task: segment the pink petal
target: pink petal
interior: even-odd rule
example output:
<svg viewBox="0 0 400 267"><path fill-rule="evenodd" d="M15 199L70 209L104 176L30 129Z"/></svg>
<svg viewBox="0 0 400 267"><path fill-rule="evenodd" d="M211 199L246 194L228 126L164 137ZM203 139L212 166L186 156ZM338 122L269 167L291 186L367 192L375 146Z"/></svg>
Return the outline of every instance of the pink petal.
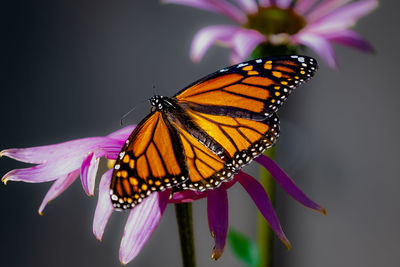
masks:
<svg viewBox="0 0 400 267"><path fill-rule="evenodd" d="M112 160L116 160L117 159L122 148L125 143L125 139L124 141L115 140L115 142L111 145L107 147L103 147L103 148L105 152L105 157L108 159ZM100 157L100 155L96 154L97 157Z"/></svg>
<svg viewBox="0 0 400 267"><path fill-rule="evenodd" d="M83 188L88 196L90 196L94 195L94 191L95 181L96 176L99 163L99 158L98 158L93 154L95 153L90 153L83 161L83 162L81 166L81 179Z"/></svg>
<svg viewBox="0 0 400 267"><path fill-rule="evenodd" d="M219 12L219 11L214 5L210 3L206 0L161 0L162 3L169 4L174 4L185 5L213 12Z"/></svg>
<svg viewBox="0 0 400 267"><path fill-rule="evenodd" d="M289 8L289 7L293 1L294 0L275 0L275 4L279 7L283 9L285 9Z"/></svg>
<svg viewBox="0 0 400 267"><path fill-rule="evenodd" d="M317 4L313 10L309 12L307 16L306 17L307 21L310 22L314 21L322 17L340 7L346 4L352 0L324 0Z"/></svg>
<svg viewBox="0 0 400 267"><path fill-rule="evenodd" d="M209 190L201 192L196 191L192 190L186 190L178 192L175 192L172 197L169 201L169 203L185 203L190 202L203 198L207 196L207 192L214 189L209 189ZM227 190L234 185L237 181L236 179L232 179L230 180L222 183L221 186L222 187L226 190Z"/></svg>
<svg viewBox="0 0 400 267"><path fill-rule="evenodd" d="M255 30L245 29L241 29L235 33L233 40L233 49L240 60L240 61L244 61L259 44L265 41L266 41L266 37L257 31ZM238 62L230 62L233 63L240 63Z"/></svg>
<svg viewBox="0 0 400 267"><path fill-rule="evenodd" d="M326 214L326 210L306 196L304 192L299 188L297 186L293 181L273 160L266 156L262 155L254 160L259 163L270 172L271 175L282 188L292 197L300 203L309 208L319 212L325 215Z"/></svg>
<svg viewBox="0 0 400 267"><path fill-rule="evenodd" d="M268 7L272 5L271 0L258 0L259 5L262 7Z"/></svg>
<svg viewBox="0 0 400 267"><path fill-rule="evenodd" d="M162 192L152 193L148 198L144 199L142 203L138 205L131 211L125 227L124 234L121 241L120 254L120 260L122 264L126 264L132 260L137 255L148 240L158 224L168 203L169 196L172 190L169 189Z"/></svg>
<svg viewBox="0 0 400 267"><path fill-rule="evenodd" d="M246 59L241 57L236 53L236 51L235 50L231 50L229 56L229 62L232 64L236 64L244 61Z"/></svg>
<svg viewBox="0 0 400 267"><path fill-rule="evenodd" d="M206 27L200 30L195 36L192 43L190 54L191 59L195 62L199 62L202 58L211 45L213 45L216 41L226 45L230 45L232 41L232 37L236 31L241 28L236 26L226 25L216 25L212 26Z"/></svg>
<svg viewBox="0 0 400 267"><path fill-rule="evenodd" d="M190 190L186 190L178 192L177 192L173 194L172 198L169 201L169 203L185 203L190 202L203 198L207 196L207 192L205 191L201 192Z"/></svg>
<svg viewBox="0 0 400 267"><path fill-rule="evenodd" d="M302 1L297 1L297 2L294 8L297 13L301 15L303 15L314 5L317 0L300 0Z"/></svg>
<svg viewBox="0 0 400 267"><path fill-rule="evenodd" d="M52 185L49 190L46 194L40 206L38 211L40 215L42 215L44 209L49 202L57 197L62 193L75 181L79 174L79 170L76 170L72 172L63 177L58 178Z"/></svg>
<svg viewBox="0 0 400 267"><path fill-rule="evenodd" d="M326 34L330 32L340 31L349 27L353 26L360 17L365 15L370 12L378 6L378 2L375 0L365 0L349 4L338 9L332 12L310 24L304 29L310 32Z"/></svg>
<svg viewBox="0 0 400 267"><path fill-rule="evenodd" d="M299 43L309 47L315 51L318 55L326 61L329 67L334 68L337 66L335 53L332 46L327 39L315 34L300 33L293 37L293 40L297 43Z"/></svg>
<svg viewBox="0 0 400 267"><path fill-rule="evenodd" d="M8 181L20 181L32 183L38 183L51 181L68 174L80 168L80 165L83 159L71 159L61 163L59 162L56 163L54 162L45 163L40 165L34 166L30 168L18 169L13 170L7 173L3 176L2 180L5 184Z"/></svg>
<svg viewBox="0 0 400 267"><path fill-rule="evenodd" d="M47 162L53 160L57 160L57 161L61 159L65 160L69 158L76 157L84 158L88 152L93 151L100 149L104 146L108 147L113 145L118 141L104 137L90 137L88 138L78 139L62 143L44 146L33 147L29 148L14 149L10 149L4 150L0 152L0 156L6 156L14 159L20 161L28 163L37 164Z"/></svg>
<svg viewBox="0 0 400 267"><path fill-rule="evenodd" d="M211 258L215 260L219 259L222 255L225 247L228 229L228 199L227 192L224 188L220 187L213 190L207 190L207 206L209 227L211 235L215 241L215 246L214 246Z"/></svg>
<svg viewBox="0 0 400 267"><path fill-rule="evenodd" d="M112 133L107 136L109 138L115 139L123 141L125 141L133 131L135 129L136 125L129 125Z"/></svg>
<svg viewBox="0 0 400 267"><path fill-rule="evenodd" d="M277 216L275 212L272 204L269 198L267 193L261 184L255 179L249 175L241 171L240 171L238 175L236 176L238 181L249 194L258 208L261 213L267 221L271 227L271 228L280 239L284 243L289 250L290 247L290 243L283 231Z"/></svg>
<svg viewBox="0 0 400 267"><path fill-rule="evenodd" d="M243 11L233 5L229 2L225 0L207 0L207 2L214 5L217 10L221 13L232 19L234 21L240 24L244 24L247 22L247 18Z"/></svg>
<svg viewBox="0 0 400 267"><path fill-rule="evenodd" d="M114 209L111 202L110 195L110 186L112 175L113 170L111 169L104 173L100 181L99 188L99 194L93 222L93 232L96 238L101 241L104 230L112 213Z"/></svg>
<svg viewBox="0 0 400 267"><path fill-rule="evenodd" d="M257 12L258 10L258 6L256 0L235 0L236 2L241 8L243 10L248 14L253 14Z"/></svg>
<svg viewBox="0 0 400 267"><path fill-rule="evenodd" d="M326 38L330 41L344 45L366 52L372 52L375 50L374 49L370 43L368 42L362 37L357 33L351 30L345 30L337 32L331 33L324 35L325 39Z"/></svg>
<svg viewBox="0 0 400 267"><path fill-rule="evenodd" d="M191 6L197 8L202 9L213 12L222 14L230 18L240 24L246 23L247 19L244 13L239 9L227 1L225 0L162 0L163 3L171 3Z"/></svg>

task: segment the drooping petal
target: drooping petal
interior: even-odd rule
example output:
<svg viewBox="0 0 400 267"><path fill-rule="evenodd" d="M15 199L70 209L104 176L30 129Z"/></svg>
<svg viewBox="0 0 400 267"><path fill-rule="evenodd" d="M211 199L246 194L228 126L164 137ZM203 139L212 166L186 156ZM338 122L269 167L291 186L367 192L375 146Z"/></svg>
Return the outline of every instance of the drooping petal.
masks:
<svg viewBox="0 0 400 267"><path fill-rule="evenodd" d="M298 14L303 15L314 5L317 0L300 0L302 1L297 1L296 5L294 7L295 10Z"/></svg>
<svg viewBox="0 0 400 267"><path fill-rule="evenodd" d="M304 192L299 188L297 186L294 182L273 160L266 156L261 155L254 160L259 163L270 172L271 175L282 188L293 198L303 205L309 208L319 212L325 215L326 214L326 210L306 196Z"/></svg>
<svg viewBox="0 0 400 267"><path fill-rule="evenodd" d="M239 27L230 25L216 25L212 26L206 27L202 29L196 34L194 38L191 46L190 57L194 62L199 62L202 58L211 45L212 45L216 42L226 45L231 45L232 37L237 30L240 29Z"/></svg>
<svg viewBox="0 0 400 267"><path fill-rule="evenodd" d="M306 17L307 21L310 23L322 17L340 7L346 4L352 0L324 0L315 6L315 8L310 11ZM299 2L304 2L302 1L301 1Z"/></svg>
<svg viewBox="0 0 400 267"><path fill-rule="evenodd" d="M144 199L142 203L138 205L131 211L124 230L124 234L122 238L119 256L122 264L126 264L136 257L147 241L157 226L167 205L170 193L173 190L169 189L162 192L152 193L148 198Z"/></svg>
<svg viewBox="0 0 400 267"><path fill-rule="evenodd" d="M82 165L81 166L81 179L82 185L84 190L88 196L92 196L94 193L95 180L99 163L99 158L98 158L93 154L95 153L90 153L83 161Z"/></svg>
<svg viewBox="0 0 400 267"><path fill-rule="evenodd" d="M213 249L211 258L215 260L219 259L222 255L225 247L228 229L228 198L226 189L222 187L212 190L207 190L207 208L209 227L211 235L215 241L215 245Z"/></svg>
<svg viewBox="0 0 400 267"><path fill-rule="evenodd" d="M366 52L371 52L375 51L371 44L362 37L357 33L351 30L342 30L344 31L335 32L324 35L324 37L330 41L340 44L348 46Z"/></svg>
<svg viewBox="0 0 400 267"><path fill-rule="evenodd" d="M248 14L253 14L257 12L258 10L258 6L256 0L235 0L237 3L241 8L243 10Z"/></svg>
<svg viewBox="0 0 400 267"><path fill-rule="evenodd" d="M278 218L275 212L272 204L269 198L267 193L261 184L255 179L251 176L239 170L239 174L236 175L236 178L243 187L248 193L253 200L260 212L264 217L267 221L271 227L271 228L282 242L286 245L287 249L290 249L290 243L284 233L282 229Z"/></svg>
<svg viewBox="0 0 400 267"><path fill-rule="evenodd" d="M174 193L172 197L170 198L169 203L185 203L194 201L203 198L207 196L207 191L200 192L192 190L186 190ZM221 188L222 187L226 190L227 190L235 184L238 181L234 178L230 180L221 184Z"/></svg>
<svg viewBox="0 0 400 267"><path fill-rule="evenodd" d="M136 125L130 125L116 131L112 133L107 136L109 138L115 139L123 141L125 141L133 131L135 129Z"/></svg>
<svg viewBox="0 0 400 267"><path fill-rule="evenodd" d="M52 185L49 190L46 194L40 206L38 211L40 215L42 215L44 209L49 202L57 197L63 192L75 181L79 174L79 170L76 170L68 174L63 177L58 178Z"/></svg>
<svg viewBox="0 0 400 267"><path fill-rule="evenodd" d="M360 17L365 15L370 12L378 6L378 2L375 0L365 0L352 3L335 10L323 17L310 24L306 29L311 32L318 33L326 34L332 32L343 30L353 26Z"/></svg>
<svg viewBox="0 0 400 267"><path fill-rule="evenodd" d="M271 0L258 0L259 5L262 7L268 7L272 5Z"/></svg>
<svg viewBox="0 0 400 267"><path fill-rule="evenodd" d="M244 61L259 44L265 41L266 41L266 37L257 31L256 30L246 29L240 29L240 30L236 32L233 38L233 49L240 61ZM233 63L239 63L237 62L230 62Z"/></svg>
<svg viewBox="0 0 400 267"><path fill-rule="evenodd" d="M334 68L337 66L336 60L336 56L332 46L327 39L315 34L300 33L293 37L293 40L297 43L302 44L309 47L315 51L318 55L326 61L329 67Z"/></svg>
<svg viewBox="0 0 400 267"><path fill-rule="evenodd" d="M112 175L113 170L111 169L104 173L100 181L99 188L98 200L95 212L93 223L93 232L96 238L101 241L104 230L112 213L114 209L111 202L110 195L110 186Z"/></svg>
<svg viewBox="0 0 400 267"><path fill-rule="evenodd" d="M247 19L244 13L238 8L225 0L162 0L163 3L171 3L191 6L197 8L202 9L213 12L222 14L230 18L240 24L246 23Z"/></svg>

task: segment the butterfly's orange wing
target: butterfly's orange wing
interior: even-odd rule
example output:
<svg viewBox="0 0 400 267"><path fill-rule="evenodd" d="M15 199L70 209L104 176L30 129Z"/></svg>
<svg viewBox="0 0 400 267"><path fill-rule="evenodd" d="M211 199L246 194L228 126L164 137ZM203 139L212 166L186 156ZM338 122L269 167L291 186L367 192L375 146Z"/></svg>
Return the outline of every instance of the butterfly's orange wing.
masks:
<svg viewBox="0 0 400 267"><path fill-rule="evenodd" d="M253 60L223 69L208 76L192 84L178 93L174 97L177 103L185 112L194 124L222 147L227 157L222 160L223 166L216 164L208 167L207 163L216 161L210 156L204 159L206 155L211 153L207 143L188 137L183 129L178 129L183 143L188 164L190 179L178 187L182 190L188 188L198 190L202 190L219 186L221 182L229 180L241 168L266 149L274 144L279 134L279 120L275 113L292 91L299 85L312 77L318 66L314 59L304 56L285 56ZM198 149L203 152L194 153Z"/></svg>
<svg viewBox="0 0 400 267"><path fill-rule="evenodd" d="M115 164L111 184L111 198L115 208L124 209L132 208L139 203L153 191L161 191L179 184L188 179L188 172L186 162L183 153L183 146L180 138L176 130L161 111L156 111L144 119L136 128L128 139L123 147Z"/></svg>
<svg viewBox="0 0 400 267"><path fill-rule="evenodd" d="M221 159L210 150L200 141L196 139L183 129L177 126L180 137L182 141L185 155L189 172L189 179L183 183L177 186L176 191L187 189L201 191L218 187L221 183L232 179L234 174L255 157L274 144L279 135L279 120L277 116L273 115L263 121L255 121L247 119L213 115L203 114L193 111L187 111L196 123L212 138L217 141L228 154L228 157Z"/></svg>
<svg viewBox="0 0 400 267"><path fill-rule="evenodd" d="M312 77L317 68L317 63L313 58L302 56L285 56L281 57L259 59L246 62L218 71L194 83L181 91L174 96L179 104L186 108L190 108L200 112L210 114L244 118L255 120L263 120L267 117L276 112L294 88Z"/></svg>

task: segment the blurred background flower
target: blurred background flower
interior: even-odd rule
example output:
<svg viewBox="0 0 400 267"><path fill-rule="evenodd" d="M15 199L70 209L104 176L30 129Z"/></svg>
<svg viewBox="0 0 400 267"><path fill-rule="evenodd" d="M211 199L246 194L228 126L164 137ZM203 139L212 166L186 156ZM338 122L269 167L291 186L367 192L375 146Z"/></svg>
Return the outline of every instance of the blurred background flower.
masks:
<svg viewBox="0 0 400 267"><path fill-rule="evenodd" d="M332 68L336 67L336 56L331 43L342 44L366 52L373 52L373 47L357 33L349 28L355 25L356 21L376 8L378 4L378 0L361 0L354 2L347 0L324 0L320 1L312 0L239 0L233 1L237 5L225 0L163 0L163 2L187 5L221 14L228 17L238 24L238 26L228 25L218 25L208 26L200 30L194 37L190 54L192 60L196 62L200 61L210 46L215 43L231 48L230 57L231 63L238 63L246 60L258 46L260 56L272 55L276 56L282 53L294 53L296 50L295 46L301 45L311 48ZM294 46L290 49L286 49L281 52L275 48L281 46Z"/></svg>

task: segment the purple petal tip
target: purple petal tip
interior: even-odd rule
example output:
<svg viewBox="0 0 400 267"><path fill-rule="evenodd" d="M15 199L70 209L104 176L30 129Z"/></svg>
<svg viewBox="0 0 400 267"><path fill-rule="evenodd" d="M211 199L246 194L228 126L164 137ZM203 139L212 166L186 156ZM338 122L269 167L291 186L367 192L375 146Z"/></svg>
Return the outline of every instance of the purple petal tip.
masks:
<svg viewBox="0 0 400 267"><path fill-rule="evenodd" d="M222 255L224 251L220 249L218 249L214 247L212 252L211 259L215 260L215 261L219 259Z"/></svg>
<svg viewBox="0 0 400 267"><path fill-rule="evenodd" d="M7 183L9 179L8 179L10 175L8 174L11 172L6 173L1 179L1 183L2 182L5 184L3 185L7 185Z"/></svg>
<svg viewBox="0 0 400 267"><path fill-rule="evenodd" d="M284 238L279 237L279 238L286 247L287 250L289 251L291 248L291 244L290 242L286 237Z"/></svg>
<svg viewBox="0 0 400 267"><path fill-rule="evenodd" d="M325 208L321 207L320 208L320 209L315 211L319 212L325 216L327 215L327 212Z"/></svg>

